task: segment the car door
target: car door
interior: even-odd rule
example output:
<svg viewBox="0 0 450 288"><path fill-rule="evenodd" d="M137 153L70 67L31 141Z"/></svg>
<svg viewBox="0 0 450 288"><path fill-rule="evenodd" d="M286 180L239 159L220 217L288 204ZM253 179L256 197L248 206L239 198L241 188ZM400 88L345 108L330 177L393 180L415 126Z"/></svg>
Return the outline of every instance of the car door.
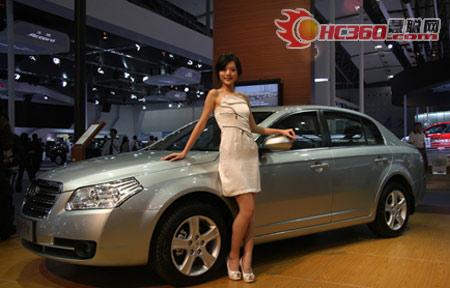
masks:
<svg viewBox="0 0 450 288"><path fill-rule="evenodd" d="M438 148L442 146L442 140L446 126L443 124L437 124L430 127L425 130L425 136L429 138L430 140L430 144L431 148Z"/></svg>
<svg viewBox="0 0 450 288"><path fill-rule="evenodd" d="M265 152L260 158L261 183L262 191L256 198L256 234L261 235L329 223L331 219L331 178L329 172L333 165L332 156L328 148L324 148L323 129L319 123L316 110L307 112L299 112L283 117L270 126L281 129L293 128L298 137L289 151Z"/></svg>
<svg viewBox="0 0 450 288"><path fill-rule="evenodd" d="M385 145L383 137L375 124L370 120L353 114L342 112L324 112L324 121L328 130L330 151L332 152L334 160L334 168L331 172L333 185L332 221L335 222L369 215L374 202L376 198L376 194L382 182L383 177L387 174L392 160L392 154L389 148Z"/></svg>

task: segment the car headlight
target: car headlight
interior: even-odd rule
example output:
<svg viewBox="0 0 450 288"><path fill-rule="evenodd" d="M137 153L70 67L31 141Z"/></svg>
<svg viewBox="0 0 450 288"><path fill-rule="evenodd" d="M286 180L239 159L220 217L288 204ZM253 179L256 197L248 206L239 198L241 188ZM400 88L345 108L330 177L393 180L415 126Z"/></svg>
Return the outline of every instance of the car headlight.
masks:
<svg viewBox="0 0 450 288"><path fill-rule="evenodd" d="M117 207L129 198L144 189L135 178L125 178L127 179L117 180L105 183L89 186L79 188L75 190L66 205L66 210L101 209L105 209Z"/></svg>

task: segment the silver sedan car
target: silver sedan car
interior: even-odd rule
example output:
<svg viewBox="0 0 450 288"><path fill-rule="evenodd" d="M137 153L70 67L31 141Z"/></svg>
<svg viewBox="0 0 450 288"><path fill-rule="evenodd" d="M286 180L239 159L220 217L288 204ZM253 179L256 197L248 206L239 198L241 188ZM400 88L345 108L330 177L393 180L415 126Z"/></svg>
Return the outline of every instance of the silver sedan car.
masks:
<svg viewBox="0 0 450 288"><path fill-rule="evenodd" d="M212 117L185 160L175 162L161 161L160 157L183 148L195 124L190 123L141 151L87 160L41 174L28 191L21 210L20 227L23 247L45 257L69 263L99 266L121 266L149 264L162 278L175 285L191 285L205 281L224 271L224 260L229 250L231 226L237 207L235 201L221 196L221 187L217 166L221 131ZM401 141L374 119L360 113L344 109L318 106L285 106L272 108L255 108L252 112L259 125L264 127L293 128L298 136L293 143L283 136L253 136L260 149L260 167L262 192L257 195L255 243L262 243L354 225L366 223L377 234L383 237L399 236L404 230L410 216L425 193L423 160L417 149Z"/></svg>

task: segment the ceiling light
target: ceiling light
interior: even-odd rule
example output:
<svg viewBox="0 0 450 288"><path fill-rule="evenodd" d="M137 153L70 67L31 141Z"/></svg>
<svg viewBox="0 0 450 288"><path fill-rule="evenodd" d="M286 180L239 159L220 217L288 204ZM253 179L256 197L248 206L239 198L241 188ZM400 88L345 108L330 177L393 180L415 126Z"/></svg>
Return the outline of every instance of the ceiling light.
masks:
<svg viewBox="0 0 450 288"><path fill-rule="evenodd" d="M62 81L62 87L66 87L67 85L67 81L63 80L65 81Z"/></svg>
<svg viewBox="0 0 450 288"><path fill-rule="evenodd" d="M128 78L130 75L128 72L124 72L124 78Z"/></svg>
<svg viewBox="0 0 450 288"><path fill-rule="evenodd" d="M184 92L189 92L189 88L187 87L185 87L184 90Z"/></svg>
<svg viewBox="0 0 450 288"><path fill-rule="evenodd" d="M99 105L99 100L97 99L95 99L95 105Z"/></svg>
<svg viewBox="0 0 450 288"><path fill-rule="evenodd" d="M201 98L201 95L197 95L197 98Z"/></svg>
<svg viewBox="0 0 450 288"><path fill-rule="evenodd" d="M134 83L135 82L135 78L132 76L130 76L131 83L132 81Z"/></svg>
<svg viewBox="0 0 450 288"><path fill-rule="evenodd" d="M168 107L171 108L172 108L172 104L169 104Z"/></svg>
<svg viewBox="0 0 450 288"><path fill-rule="evenodd" d="M388 44L388 48L391 49L393 48L393 44Z"/></svg>
<svg viewBox="0 0 450 288"><path fill-rule="evenodd" d="M143 97L137 100L140 102L141 102L145 103L146 101L147 100Z"/></svg>
<svg viewBox="0 0 450 288"><path fill-rule="evenodd" d="M142 110L146 110L147 109L145 105L143 105L142 108Z"/></svg>
<svg viewBox="0 0 450 288"><path fill-rule="evenodd" d="M56 57L53 58L53 63L57 65L61 64L60 63L60 59Z"/></svg>
<svg viewBox="0 0 450 288"><path fill-rule="evenodd" d="M66 73L63 73L62 75L63 79L68 79L68 77Z"/></svg>
<svg viewBox="0 0 450 288"><path fill-rule="evenodd" d="M330 80L327 78L315 78L314 81L316 83L324 82L328 82Z"/></svg>
<svg viewBox="0 0 450 288"><path fill-rule="evenodd" d="M188 60L187 63L189 65L193 65L193 61L192 60Z"/></svg>
<svg viewBox="0 0 450 288"><path fill-rule="evenodd" d="M100 67L98 67L97 72L100 74L104 74L105 73L103 69Z"/></svg>
<svg viewBox="0 0 450 288"><path fill-rule="evenodd" d="M377 45L373 48L377 49L381 49L384 47L381 45Z"/></svg>
<svg viewBox="0 0 450 288"><path fill-rule="evenodd" d="M130 98L134 100L135 99L137 99L137 96L135 94L131 94Z"/></svg>
<svg viewBox="0 0 450 288"><path fill-rule="evenodd" d="M390 74L392 75L388 75L387 78L390 79L394 78L394 75Z"/></svg>
<svg viewBox="0 0 450 288"><path fill-rule="evenodd" d="M106 32L102 32L102 38L103 40L107 40L108 38L107 33Z"/></svg>
<svg viewBox="0 0 450 288"><path fill-rule="evenodd" d="M93 86L92 91L97 91L97 89L98 88L94 87Z"/></svg>
<svg viewBox="0 0 450 288"><path fill-rule="evenodd" d="M36 57L32 55L28 57L30 58L29 59L33 61L36 61Z"/></svg>
<svg viewBox="0 0 450 288"><path fill-rule="evenodd" d="M48 100L48 96L44 96L44 100Z"/></svg>
<svg viewBox="0 0 450 288"><path fill-rule="evenodd" d="M170 59L171 58L174 58L174 55L173 54L169 54Z"/></svg>
<svg viewBox="0 0 450 288"><path fill-rule="evenodd" d="M202 91L201 90L200 95L204 95L204 91Z"/></svg>
<svg viewBox="0 0 450 288"><path fill-rule="evenodd" d="M116 95L117 94L113 91L110 91L111 96L112 95Z"/></svg>
<svg viewBox="0 0 450 288"><path fill-rule="evenodd" d="M144 76L142 80L144 82L150 78L148 76Z"/></svg>
<svg viewBox="0 0 450 288"><path fill-rule="evenodd" d="M136 50L139 51L140 51L141 47L140 45L136 43L135 46L136 46Z"/></svg>
<svg viewBox="0 0 450 288"><path fill-rule="evenodd" d="M124 67L124 68L128 69L128 66L124 58L122 58L122 63Z"/></svg>
<svg viewBox="0 0 450 288"><path fill-rule="evenodd" d="M19 73L15 73L14 75L14 79L17 80L19 80L21 76Z"/></svg>
<svg viewBox="0 0 450 288"><path fill-rule="evenodd" d="M202 68L202 64L198 63L197 66L197 68Z"/></svg>

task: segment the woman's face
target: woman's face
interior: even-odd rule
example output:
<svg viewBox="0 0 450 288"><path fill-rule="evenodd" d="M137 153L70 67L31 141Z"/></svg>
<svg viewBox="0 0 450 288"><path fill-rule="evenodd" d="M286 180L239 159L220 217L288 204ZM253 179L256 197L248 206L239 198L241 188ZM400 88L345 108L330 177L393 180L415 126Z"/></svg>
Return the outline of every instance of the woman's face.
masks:
<svg viewBox="0 0 450 288"><path fill-rule="evenodd" d="M238 78L238 74L235 62L233 61L232 61L228 63L227 64L224 70L220 70L219 73L219 77L222 83L226 85L234 85Z"/></svg>

